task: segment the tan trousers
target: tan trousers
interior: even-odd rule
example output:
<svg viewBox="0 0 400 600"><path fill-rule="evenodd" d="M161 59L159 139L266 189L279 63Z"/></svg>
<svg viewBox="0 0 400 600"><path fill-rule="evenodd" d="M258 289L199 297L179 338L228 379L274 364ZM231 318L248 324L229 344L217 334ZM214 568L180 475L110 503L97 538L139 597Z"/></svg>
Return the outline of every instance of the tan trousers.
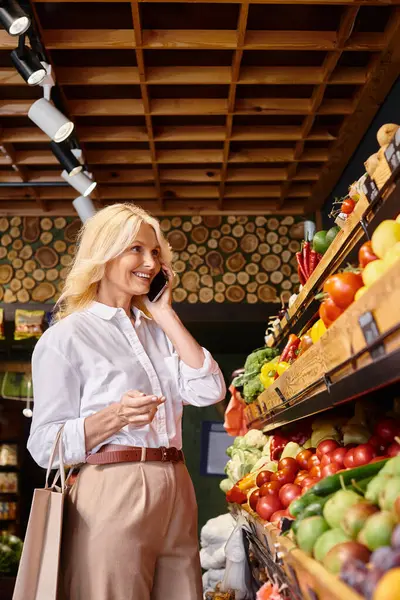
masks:
<svg viewBox="0 0 400 600"><path fill-rule="evenodd" d="M61 565L64 592L66 600L202 600L201 572L198 549L197 524L197 507L193 486L188 472L183 462L178 464L156 462L152 463L122 463L102 466L84 465L67 499L64 523Z"/></svg>

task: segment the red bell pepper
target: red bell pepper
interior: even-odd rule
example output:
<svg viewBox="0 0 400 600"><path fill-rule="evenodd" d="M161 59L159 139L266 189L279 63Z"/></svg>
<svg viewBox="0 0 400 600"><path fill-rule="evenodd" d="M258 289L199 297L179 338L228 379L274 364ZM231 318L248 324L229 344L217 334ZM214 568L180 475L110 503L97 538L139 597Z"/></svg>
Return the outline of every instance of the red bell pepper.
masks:
<svg viewBox="0 0 400 600"><path fill-rule="evenodd" d="M243 493L237 485L234 485L226 494L226 499L228 503L233 503L242 504L246 502L247 502L247 497L245 493Z"/></svg>

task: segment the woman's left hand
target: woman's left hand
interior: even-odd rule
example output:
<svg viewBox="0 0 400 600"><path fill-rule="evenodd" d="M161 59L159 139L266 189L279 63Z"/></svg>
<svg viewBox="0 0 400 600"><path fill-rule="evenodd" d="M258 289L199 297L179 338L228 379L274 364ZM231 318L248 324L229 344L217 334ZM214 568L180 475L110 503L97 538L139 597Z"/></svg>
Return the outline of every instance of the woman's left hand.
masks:
<svg viewBox="0 0 400 600"><path fill-rule="evenodd" d="M173 284L174 274L171 268L165 264L162 264L161 267L163 271L164 271L168 278L168 285L167 287L157 302L150 302L147 296L143 298L146 307L149 311L156 322L161 319L163 314L167 311L172 310L172 288Z"/></svg>

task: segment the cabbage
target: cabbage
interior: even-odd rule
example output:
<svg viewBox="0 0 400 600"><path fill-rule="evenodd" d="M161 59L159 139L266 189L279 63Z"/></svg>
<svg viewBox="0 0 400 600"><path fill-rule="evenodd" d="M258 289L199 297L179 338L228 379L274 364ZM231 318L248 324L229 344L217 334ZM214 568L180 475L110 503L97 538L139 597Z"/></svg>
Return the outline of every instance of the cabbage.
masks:
<svg viewBox="0 0 400 600"><path fill-rule="evenodd" d="M268 440L268 436L264 435L261 430L249 430L245 435L242 442L249 446L253 446L257 448L262 449L265 444L266 444Z"/></svg>
<svg viewBox="0 0 400 600"><path fill-rule="evenodd" d="M232 457L228 462L225 468L225 472L229 478L234 483L249 473L254 465L260 457L260 451L256 449L250 450L245 450L237 449L234 453Z"/></svg>
<svg viewBox="0 0 400 600"><path fill-rule="evenodd" d="M235 484L228 478L224 478L226 479L221 480L219 486L222 492L226 494L233 486Z"/></svg>

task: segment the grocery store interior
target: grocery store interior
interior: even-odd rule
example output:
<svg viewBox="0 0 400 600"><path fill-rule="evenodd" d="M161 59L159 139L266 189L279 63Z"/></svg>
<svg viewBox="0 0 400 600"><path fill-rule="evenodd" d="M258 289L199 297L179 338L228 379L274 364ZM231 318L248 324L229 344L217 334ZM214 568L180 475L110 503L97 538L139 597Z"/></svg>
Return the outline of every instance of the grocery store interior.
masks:
<svg viewBox="0 0 400 600"><path fill-rule="evenodd" d="M208 349L222 370L227 389L225 400L205 408L183 407L183 450L198 502L199 549L205 600L400 600L400 0L158 0L0 0L0 600L12 600L31 512L34 491L45 487L45 472L26 450L34 410L31 359L36 343L49 327L75 257L81 225L104 207L131 201L156 217L173 253L172 307L200 345ZM57 600L34 592L31 600ZM69 493L54 483L51 494Z"/></svg>

